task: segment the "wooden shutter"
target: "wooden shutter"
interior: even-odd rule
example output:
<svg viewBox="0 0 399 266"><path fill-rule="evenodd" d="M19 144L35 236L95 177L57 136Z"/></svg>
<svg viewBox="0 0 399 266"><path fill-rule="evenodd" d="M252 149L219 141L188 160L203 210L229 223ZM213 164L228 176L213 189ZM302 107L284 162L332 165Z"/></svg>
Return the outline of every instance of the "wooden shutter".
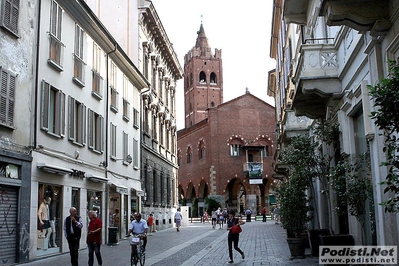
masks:
<svg viewBox="0 0 399 266"><path fill-rule="evenodd" d="M49 109L50 85L43 80L42 82L41 95L41 129L48 131L49 123Z"/></svg>
<svg viewBox="0 0 399 266"><path fill-rule="evenodd" d="M59 119L59 133L61 137L65 137L65 114L65 101L66 95L62 91L58 91L60 101L58 102L60 103L59 108L59 112L60 116L55 119Z"/></svg>
<svg viewBox="0 0 399 266"><path fill-rule="evenodd" d="M74 119L75 115L75 99L73 99L70 95L68 98L68 138L69 140L74 141L75 139L75 123Z"/></svg>
<svg viewBox="0 0 399 266"><path fill-rule="evenodd" d="M93 111L89 109L88 112L88 144L89 148L93 149L93 136L94 132L93 127L94 119L94 115Z"/></svg>
<svg viewBox="0 0 399 266"><path fill-rule="evenodd" d="M19 0L4 0L2 8L3 10L1 16L2 14L2 19L1 23L2 25L13 33L17 35L18 33L18 29L19 9Z"/></svg>
<svg viewBox="0 0 399 266"><path fill-rule="evenodd" d="M15 99L15 86L16 86L15 82L16 76L3 69L0 67L1 84L0 95L0 123L4 124L8 126L13 126L14 109Z"/></svg>
<svg viewBox="0 0 399 266"><path fill-rule="evenodd" d="M82 104L82 115L80 129L82 133L82 144L85 145L86 145L86 106Z"/></svg>

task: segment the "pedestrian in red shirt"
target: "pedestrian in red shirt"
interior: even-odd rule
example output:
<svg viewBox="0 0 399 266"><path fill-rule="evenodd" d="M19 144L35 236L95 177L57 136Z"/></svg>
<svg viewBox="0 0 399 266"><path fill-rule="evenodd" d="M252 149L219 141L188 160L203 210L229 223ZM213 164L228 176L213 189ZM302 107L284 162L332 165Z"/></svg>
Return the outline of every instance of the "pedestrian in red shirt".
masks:
<svg viewBox="0 0 399 266"><path fill-rule="evenodd" d="M149 233L150 237L154 231L154 221L153 214L151 213L148 218L147 220L147 224L149 228L150 234Z"/></svg>
<svg viewBox="0 0 399 266"><path fill-rule="evenodd" d="M264 222L266 222L266 207L263 207L262 211L263 221Z"/></svg>
<svg viewBox="0 0 399 266"><path fill-rule="evenodd" d="M95 253L99 265L101 266L102 264L102 259L100 250L102 239L102 221L97 217L97 213L94 211L89 211L89 218L90 220L88 229L88 233L86 243L88 244L89 258L88 264L89 266L93 266L94 262L94 258L93 253Z"/></svg>

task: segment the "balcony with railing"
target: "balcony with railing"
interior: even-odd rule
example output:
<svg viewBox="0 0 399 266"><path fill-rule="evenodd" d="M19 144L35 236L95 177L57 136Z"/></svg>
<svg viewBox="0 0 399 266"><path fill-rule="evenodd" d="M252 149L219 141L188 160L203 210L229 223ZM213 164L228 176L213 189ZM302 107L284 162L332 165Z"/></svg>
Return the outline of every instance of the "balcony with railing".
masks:
<svg viewBox="0 0 399 266"><path fill-rule="evenodd" d="M334 39L328 38L310 39L304 41L301 45L297 60L294 64L294 70L293 81L296 85L293 97L292 105L296 116L304 115L312 118L316 118L324 116L326 110L325 106L331 96L341 93L341 82L338 77L339 75L339 62L338 53L334 44Z"/></svg>

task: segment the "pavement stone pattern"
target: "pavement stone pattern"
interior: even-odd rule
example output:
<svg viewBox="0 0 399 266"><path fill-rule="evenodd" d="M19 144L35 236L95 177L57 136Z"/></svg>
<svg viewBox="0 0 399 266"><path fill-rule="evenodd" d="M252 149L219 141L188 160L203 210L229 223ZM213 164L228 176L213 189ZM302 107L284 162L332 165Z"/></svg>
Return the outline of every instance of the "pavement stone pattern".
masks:
<svg viewBox="0 0 399 266"><path fill-rule="evenodd" d="M148 237L148 241L146 251L146 261L145 265L174 266L180 265L185 266L235 265L245 266L250 265L318 265L318 258L310 256L310 249L306 250L306 257L301 259L290 259L290 253L286 239L286 230L272 221L268 220L267 222L255 221L248 222L242 226L243 231L240 235L239 247L245 252L245 259L241 258L240 254L233 249L234 260L234 264L228 264L229 259L228 255L227 234L226 226L221 230L217 226L214 230L209 223L204 224L200 223L191 223L186 227L182 227L178 233L175 228L166 229L159 231ZM130 246L128 240L120 240L118 244L113 246L102 245L101 249L103 261L103 266L130 266ZM43 266L65 266L70 265L70 260L69 253L67 253L39 259L22 265ZM79 251L79 265L87 265L88 261L88 252L86 248ZM98 265L95 258L95 266Z"/></svg>

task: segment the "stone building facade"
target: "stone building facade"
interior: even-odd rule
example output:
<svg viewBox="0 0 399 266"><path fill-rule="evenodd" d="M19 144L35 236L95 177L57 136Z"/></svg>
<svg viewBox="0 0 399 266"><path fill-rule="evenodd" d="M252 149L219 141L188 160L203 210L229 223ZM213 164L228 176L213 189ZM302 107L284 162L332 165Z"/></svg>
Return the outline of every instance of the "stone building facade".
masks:
<svg viewBox="0 0 399 266"><path fill-rule="evenodd" d="M194 199L198 199L198 213L190 213L194 216L201 215L206 207L205 198L210 195L218 195L222 199L221 206L241 211L250 207L254 212L260 212L264 205L269 209L269 189L273 182L272 173L272 162L274 150L275 134L275 118L274 107L250 94L247 88L245 94L230 101L223 103L223 74L221 50L215 49L214 55L208 44L203 26L201 24L195 47L186 54L184 67L185 71L184 89L185 103L185 128L178 131L178 155L179 172L178 195L180 204L185 204L192 206Z"/></svg>

